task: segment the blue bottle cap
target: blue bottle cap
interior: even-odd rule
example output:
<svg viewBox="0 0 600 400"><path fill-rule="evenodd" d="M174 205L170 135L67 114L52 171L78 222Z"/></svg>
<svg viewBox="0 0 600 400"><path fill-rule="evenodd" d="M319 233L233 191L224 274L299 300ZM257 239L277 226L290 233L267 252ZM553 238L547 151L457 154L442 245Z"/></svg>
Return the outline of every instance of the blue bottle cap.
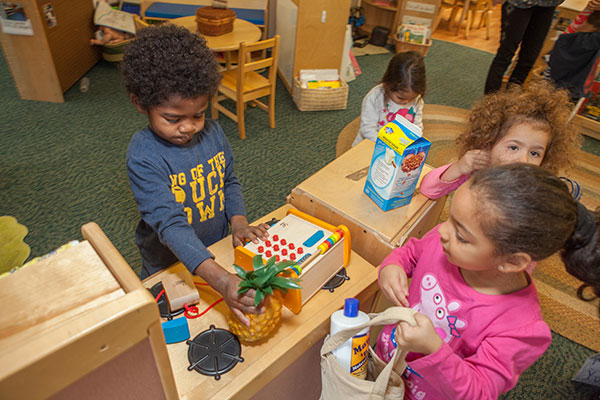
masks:
<svg viewBox="0 0 600 400"><path fill-rule="evenodd" d="M359 300L355 298L347 298L346 300L345 298L344 312L344 316L352 318L354 318L358 316Z"/></svg>

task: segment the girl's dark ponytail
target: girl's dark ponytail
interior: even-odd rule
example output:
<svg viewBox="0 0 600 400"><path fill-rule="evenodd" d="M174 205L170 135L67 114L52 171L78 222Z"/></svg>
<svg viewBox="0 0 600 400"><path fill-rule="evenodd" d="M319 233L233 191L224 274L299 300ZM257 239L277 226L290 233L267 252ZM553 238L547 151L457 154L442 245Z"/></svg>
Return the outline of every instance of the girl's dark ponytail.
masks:
<svg viewBox="0 0 600 400"><path fill-rule="evenodd" d="M540 167L528 164L511 164L483 169L473 174L469 181L472 189L478 193L478 211L483 231L494 244L498 254L510 254L524 252L530 255L534 261L542 260L562 249L561 256L568 273L581 280L583 284L578 290L578 297L589 302L600 295L600 208L595 212L588 211L584 206L574 200L564 182L551 173ZM589 287L590 291L583 291Z"/></svg>
<svg viewBox="0 0 600 400"><path fill-rule="evenodd" d="M561 253L561 257L565 265L567 272L585 283L579 287L577 294L579 298L586 301L590 301L600 296L600 234L599 230L600 222L600 209L593 213L580 203L577 203L577 221L575 229L567 241ZM588 286L595 296L590 297L585 295L584 291Z"/></svg>

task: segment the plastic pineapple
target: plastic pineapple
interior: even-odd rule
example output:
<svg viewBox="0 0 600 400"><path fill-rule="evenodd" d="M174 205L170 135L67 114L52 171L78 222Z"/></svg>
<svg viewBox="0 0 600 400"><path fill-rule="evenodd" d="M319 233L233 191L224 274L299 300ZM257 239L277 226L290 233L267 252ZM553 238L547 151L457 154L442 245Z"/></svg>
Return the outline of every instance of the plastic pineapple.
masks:
<svg viewBox="0 0 600 400"><path fill-rule="evenodd" d="M240 340L247 343L255 342L267 337L280 324L282 307L280 291L287 292L287 289L300 289L298 278L284 277L279 274L296 263L291 261L283 261L275 264L275 257L270 258L265 265L261 255L256 255L253 259L254 271L247 271L236 265L233 265L237 273L242 279L239 285L238 294L242 294L251 289L256 289L254 301L256 307L264 300L263 304L266 309L265 314L245 314L250 321L250 328L239 321L233 313L229 313L227 321L232 332L237 335Z"/></svg>

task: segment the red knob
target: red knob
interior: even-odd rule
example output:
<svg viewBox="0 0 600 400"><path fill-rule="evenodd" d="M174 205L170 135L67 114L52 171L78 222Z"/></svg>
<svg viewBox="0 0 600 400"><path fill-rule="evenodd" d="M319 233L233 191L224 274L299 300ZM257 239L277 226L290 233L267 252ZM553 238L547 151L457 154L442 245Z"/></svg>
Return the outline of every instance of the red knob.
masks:
<svg viewBox="0 0 600 400"><path fill-rule="evenodd" d="M287 243L288 242L284 239L281 239L280 243L282 244L280 245L286 245Z"/></svg>
<svg viewBox="0 0 600 400"><path fill-rule="evenodd" d="M289 247L290 250L294 250L295 249L295 245L293 243L289 243L288 247Z"/></svg>
<svg viewBox="0 0 600 400"><path fill-rule="evenodd" d="M279 251L279 246L278 244L274 244L273 246L273 250L275 251Z"/></svg>
<svg viewBox="0 0 600 400"><path fill-rule="evenodd" d="M297 249L297 253L299 254L303 254L304 251L302 247L300 247Z"/></svg>
<svg viewBox="0 0 600 400"><path fill-rule="evenodd" d="M280 261L280 257L281 256L277 255L274 257L276 258L276 262L279 262Z"/></svg>
<svg viewBox="0 0 600 400"><path fill-rule="evenodd" d="M285 248L281 250L281 254L284 256L286 256L288 253L287 248L286 250Z"/></svg>
<svg viewBox="0 0 600 400"><path fill-rule="evenodd" d="M269 250L268 249L265 253L265 254L267 257L271 257L272 256L272 252Z"/></svg>
<svg viewBox="0 0 600 400"><path fill-rule="evenodd" d="M258 246L258 251L259 253L263 253L264 251L264 247L262 246Z"/></svg>
<svg viewBox="0 0 600 400"><path fill-rule="evenodd" d="M266 242L265 240L265 245L268 247L272 246L271 245L271 243L268 239Z"/></svg>
<svg viewBox="0 0 600 400"><path fill-rule="evenodd" d="M272 238L274 241L278 241L279 239L278 235L273 235Z"/></svg>
<svg viewBox="0 0 600 400"><path fill-rule="evenodd" d="M291 253L289 256L290 260L293 261L296 259L296 255L295 253Z"/></svg>

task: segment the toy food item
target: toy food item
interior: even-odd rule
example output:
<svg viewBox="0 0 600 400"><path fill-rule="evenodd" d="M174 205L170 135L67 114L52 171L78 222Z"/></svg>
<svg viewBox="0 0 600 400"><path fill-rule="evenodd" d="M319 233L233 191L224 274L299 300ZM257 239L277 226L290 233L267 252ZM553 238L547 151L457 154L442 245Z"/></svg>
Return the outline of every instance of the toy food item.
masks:
<svg viewBox="0 0 600 400"><path fill-rule="evenodd" d="M275 257L271 257L265 265L261 255L256 255L253 260L254 271L247 271L236 265L233 265L237 273L242 279L239 285L238 294L242 294L251 289L255 289L255 307L264 299L265 314L245 314L250 321L250 327L243 324L233 313L229 313L227 320L230 330L243 342L250 343L258 341L270 335L281 322L282 303L281 298L281 291L285 292L289 289L300 289L297 278L279 276L284 270L297 264L290 261L275 262Z"/></svg>

